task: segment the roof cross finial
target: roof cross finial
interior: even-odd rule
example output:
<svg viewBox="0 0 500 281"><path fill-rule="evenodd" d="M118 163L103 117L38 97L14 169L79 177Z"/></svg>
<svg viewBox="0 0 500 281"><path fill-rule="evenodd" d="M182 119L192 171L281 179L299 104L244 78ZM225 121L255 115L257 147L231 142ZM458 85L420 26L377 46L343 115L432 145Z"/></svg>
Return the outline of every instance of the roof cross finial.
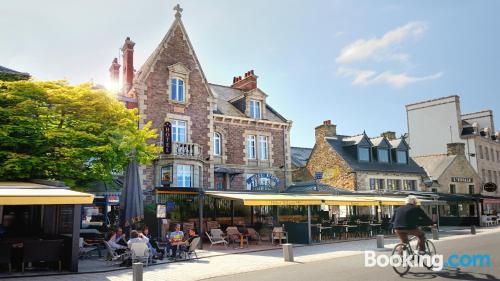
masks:
<svg viewBox="0 0 500 281"><path fill-rule="evenodd" d="M183 10L178 3L177 5L172 9L176 11L175 17L178 18L182 17L181 16L181 14Z"/></svg>

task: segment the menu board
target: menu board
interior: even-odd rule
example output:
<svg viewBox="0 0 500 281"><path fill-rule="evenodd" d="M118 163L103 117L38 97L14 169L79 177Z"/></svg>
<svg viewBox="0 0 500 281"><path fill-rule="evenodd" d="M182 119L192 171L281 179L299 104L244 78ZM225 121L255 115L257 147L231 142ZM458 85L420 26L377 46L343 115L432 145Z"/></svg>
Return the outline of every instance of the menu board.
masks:
<svg viewBox="0 0 500 281"><path fill-rule="evenodd" d="M74 217L73 214L73 210L74 206L72 205L63 205L59 207L58 222L58 233L61 234L72 234L73 228L73 221Z"/></svg>

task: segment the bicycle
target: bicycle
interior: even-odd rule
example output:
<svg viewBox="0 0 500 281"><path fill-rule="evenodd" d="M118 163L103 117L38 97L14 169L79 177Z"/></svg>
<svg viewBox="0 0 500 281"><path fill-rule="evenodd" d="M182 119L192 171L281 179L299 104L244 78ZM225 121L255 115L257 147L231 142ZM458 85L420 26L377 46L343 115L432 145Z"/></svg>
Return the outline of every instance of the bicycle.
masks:
<svg viewBox="0 0 500 281"><path fill-rule="evenodd" d="M408 258L408 263L401 262L400 266L393 266L394 271L401 276L405 275L410 269L411 265L410 261L414 262L415 257L420 264L419 259L428 256L428 258L422 260L422 265L429 270L433 269L432 261L432 257L436 254L436 250L435 246L433 242L425 238L425 254L419 254L417 250L414 251L410 243L418 238L415 236L409 236L408 243L398 243L394 248L392 252L392 256L397 255L401 257L401 261L404 261L404 257L405 253Z"/></svg>

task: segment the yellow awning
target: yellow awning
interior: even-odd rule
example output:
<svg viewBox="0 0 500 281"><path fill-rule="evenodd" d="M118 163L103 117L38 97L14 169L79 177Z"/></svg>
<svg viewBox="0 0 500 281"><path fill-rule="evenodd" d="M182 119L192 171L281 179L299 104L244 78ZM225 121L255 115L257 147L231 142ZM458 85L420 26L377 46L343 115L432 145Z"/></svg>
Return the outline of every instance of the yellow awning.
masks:
<svg viewBox="0 0 500 281"><path fill-rule="evenodd" d="M279 206L294 205L320 205L324 204L329 205L340 205L363 206L374 206L379 204L377 201L353 196L320 195L314 194L280 194L276 193L272 194L268 193L259 193L227 192L207 191L206 194L213 197L231 200L241 200L245 206L270 206L275 205Z"/></svg>
<svg viewBox="0 0 500 281"><path fill-rule="evenodd" d="M373 200L378 202L377 206L378 205L387 206L397 206L404 205L406 204L405 200L407 199L398 197L381 196L362 196L364 197L359 197L369 200Z"/></svg>
<svg viewBox="0 0 500 281"><path fill-rule="evenodd" d="M0 182L0 205L55 205L78 204L93 204L94 195L86 193L73 191L68 189L57 187L53 187L30 183L10 183Z"/></svg>

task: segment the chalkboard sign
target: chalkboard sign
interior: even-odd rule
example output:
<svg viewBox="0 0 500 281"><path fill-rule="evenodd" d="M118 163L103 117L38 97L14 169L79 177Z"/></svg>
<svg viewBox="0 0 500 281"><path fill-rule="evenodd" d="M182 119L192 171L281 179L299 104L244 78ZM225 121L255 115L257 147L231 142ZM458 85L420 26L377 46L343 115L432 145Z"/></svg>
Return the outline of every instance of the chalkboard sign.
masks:
<svg viewBox="0 0 500 281"><path fill-rule="evenodd" d="M61 234L72 234L73 228L73 222L74 216L73 209L73 205L64 205L60 206L59 211L58 218L59 216L58 225L58 233Z"/></svg>

